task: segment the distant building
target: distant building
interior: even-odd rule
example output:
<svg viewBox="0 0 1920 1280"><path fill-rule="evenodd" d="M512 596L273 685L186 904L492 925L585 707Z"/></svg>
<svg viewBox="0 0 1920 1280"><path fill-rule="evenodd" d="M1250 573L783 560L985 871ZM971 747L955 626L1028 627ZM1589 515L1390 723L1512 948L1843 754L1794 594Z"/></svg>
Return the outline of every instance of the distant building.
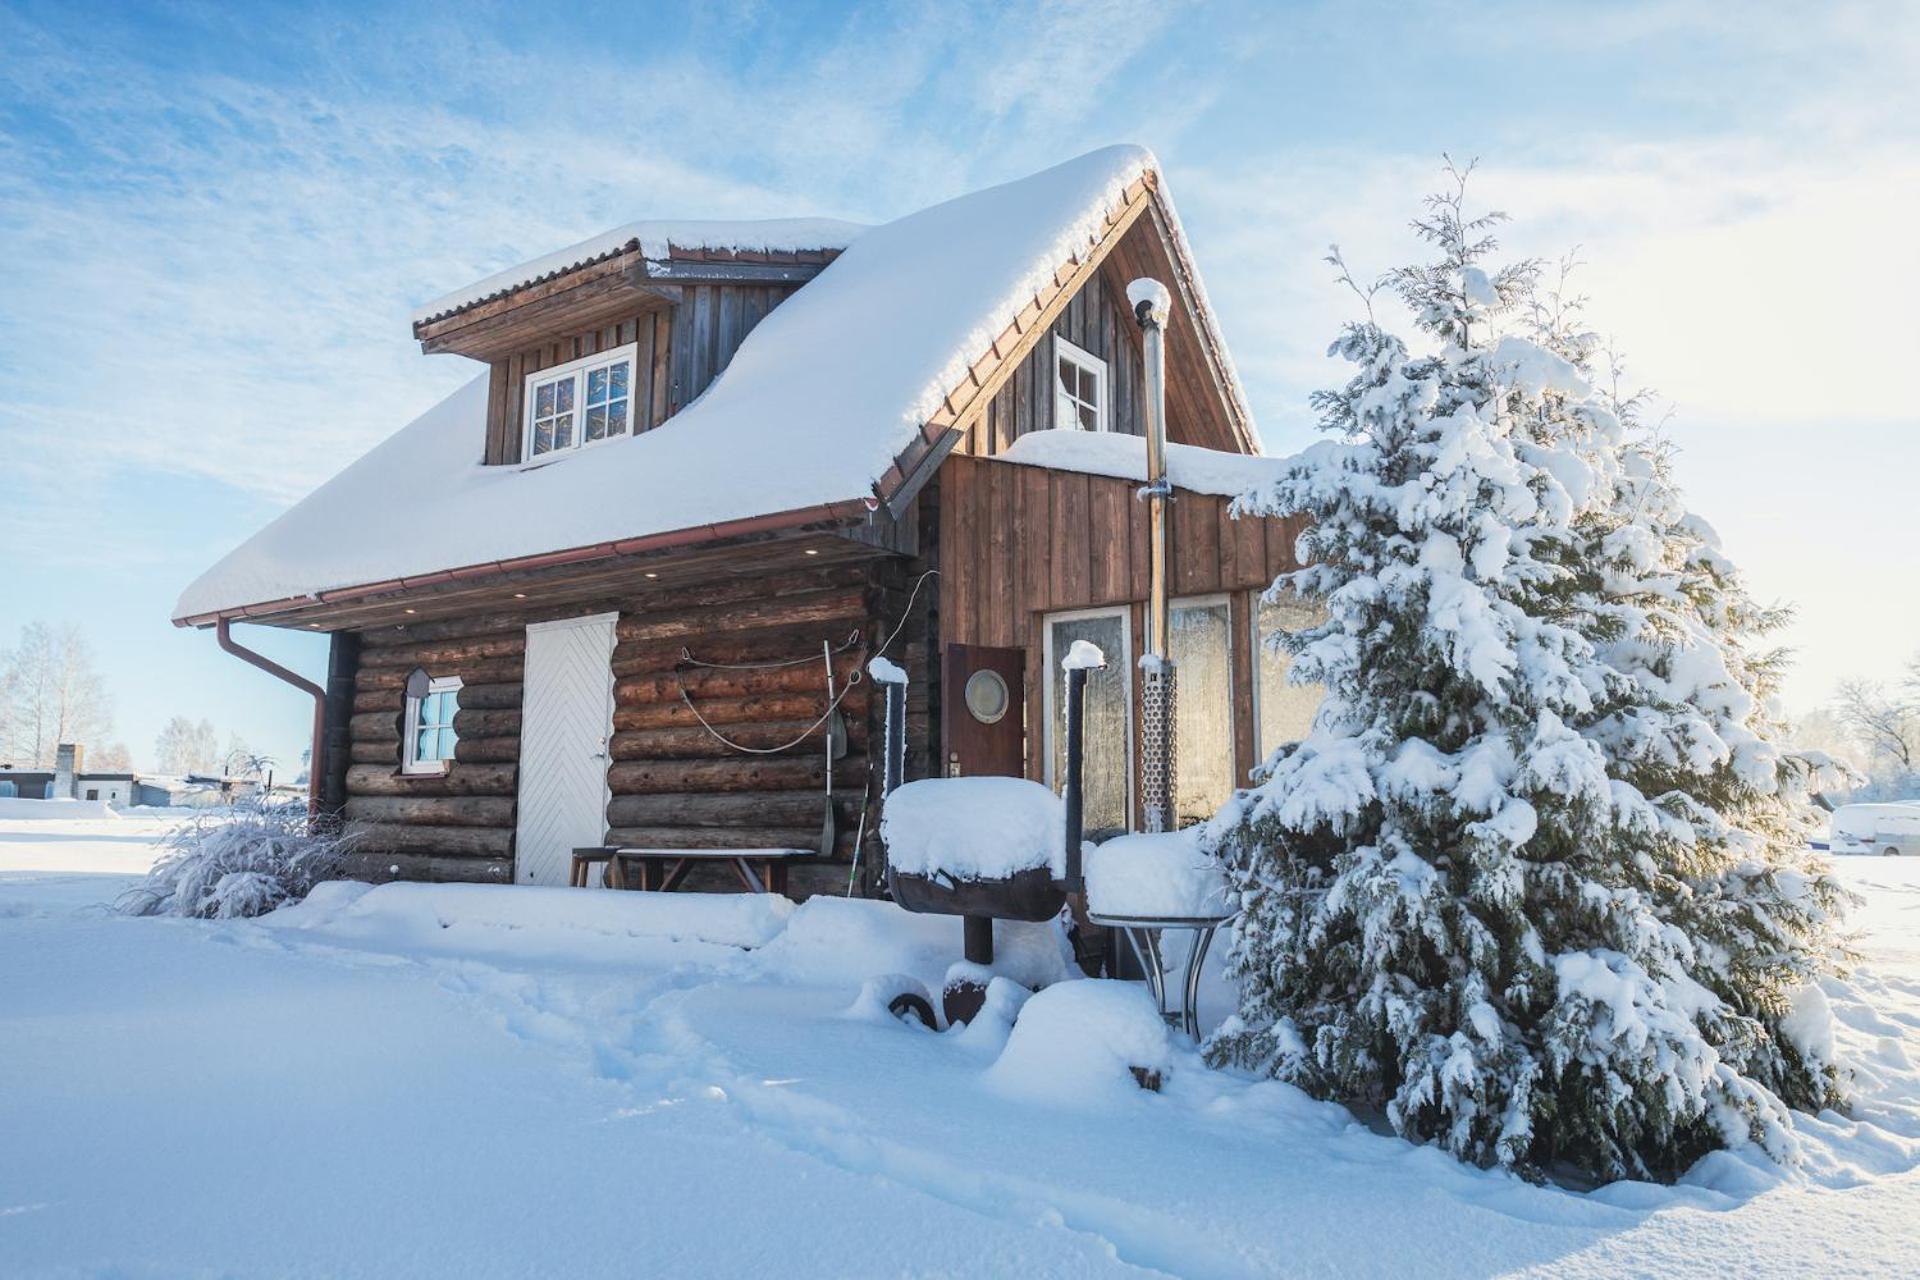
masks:
<svg viewBox="0 0 1920 1280"><path fill-rule="evenodd" d="M135 774L128 772L87 772L82 769L83 747L77 744L60 744L57 748L54 768L50 770L32 767L22 768L8 764L0 766L0 798L51 799L77 799L103 802L116 807L124 807L134 803Z"/></svg>

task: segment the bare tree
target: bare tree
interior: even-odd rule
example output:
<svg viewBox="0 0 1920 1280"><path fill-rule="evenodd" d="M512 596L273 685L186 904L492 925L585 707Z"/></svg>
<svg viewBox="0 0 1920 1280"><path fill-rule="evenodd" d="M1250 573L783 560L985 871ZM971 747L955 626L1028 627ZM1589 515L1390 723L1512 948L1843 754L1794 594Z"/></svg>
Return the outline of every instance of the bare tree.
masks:
<svg viewBox="0 0 1920 1280"><path fill-rule="evenodd" d="M1849 680L1840 683L1834 708L1840 720L1874 755L1888 758L1901 774L1911 773L1920 757L1920 698L1890 691L1879 681ZM1904 684L1911 689L1920 679L1910 675Z"/></svg>
<svg viewBox="0 0 1920 1280"><path fill-rule="evenodd" d="M178 775L211 772L220 762L213 725L205 719L195 722L183 716L175 715L165 724L155 743L155 758L158 769L164 773Z"/></svg>
<svg viewBox="0 0 1920 1280"><path fill-rule="evenodd" d="M44 767L51 765L59 743L87 743L104 739L111 726L110 702L103 682L94 667L91 650L78 626L55 627L38 621L23 627L16 647L0 657L0 696L5 696L6 710L0 713L0 723L7 731L6 752L15 762Z"/></svg>
<svg viewBox="0 0 1920 1280"><path fill-rule="evenodd" d="M89 751L86 760L87 766L91 769L107 772L131 772L133 767L130 752L125 743L116 741Z"/></svg>

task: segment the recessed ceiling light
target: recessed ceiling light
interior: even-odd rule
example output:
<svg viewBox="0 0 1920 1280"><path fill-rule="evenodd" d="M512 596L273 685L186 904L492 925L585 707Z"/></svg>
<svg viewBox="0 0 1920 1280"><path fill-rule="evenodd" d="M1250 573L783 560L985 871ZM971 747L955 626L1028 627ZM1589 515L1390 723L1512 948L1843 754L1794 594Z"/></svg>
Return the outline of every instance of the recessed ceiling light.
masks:
<svg viewBox="0 0 1920 1280"><path fill-rule="evenodd" d="M407 608L403 611L407 614L411 615L416 613L416 610L412 608Z"/></svg>
<svg viewBox="0 0 1920 1280"><path fill-rule="evenodd" d="M805 550L805 554L809 556L817 556L819 553L817 549L809 548Z"/></svg>
<svg viewBox="0 0 1920 1280"><path fill-rule="evenodd" d="M649 579L657 579L659 575L655 572L645 572L645 576Z"/></svg>
<svg viewBox="0 0 1920 1280"><path fill-rule="evenodd" d="M515 599L527 599L526 593L517 592L513 594Z"/></svg>

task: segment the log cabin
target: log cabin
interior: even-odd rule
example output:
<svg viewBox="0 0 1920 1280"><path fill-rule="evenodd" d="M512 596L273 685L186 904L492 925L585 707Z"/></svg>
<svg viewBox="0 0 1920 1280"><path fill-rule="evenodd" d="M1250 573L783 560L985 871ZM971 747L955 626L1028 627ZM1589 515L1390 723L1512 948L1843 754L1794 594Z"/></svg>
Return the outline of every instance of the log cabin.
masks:
<svg viewBox="0 0 1920 1280"><path fill-rule="evenodd" d="M605 842L668 849L814 849L789 891L873 891L883 882L878 827L882 701L863 668L881 654L908 672L908 777L1006 773L1054 783L1061 766L1060 654L1076 639L1094 640L1111 658L1088 692L1087 825L1096 834L1138 822L1139 648L1147 586L1142 332L1125 298L1130 280L1153 277L1171 291L1164 378L1171 505L1172 655L1179 666L1179 812L1207 815L1273 746L1303 733L1313 704L1263 638L1304 621L1297 606L1261 602L1262 590L1295 564L1296 521L1232 517L1230 497L1272 474L1155 158L1121 145L873 227L821 220L638 223L490 277L419 308L412 329L424 353L477 363L472 380L281 515L185 589L173 618L304 688L315 700L314 802L359 830L358 876L566 884L571 848ZM328 634L325 684L286 673L229 639L235 621Z"/></svg>

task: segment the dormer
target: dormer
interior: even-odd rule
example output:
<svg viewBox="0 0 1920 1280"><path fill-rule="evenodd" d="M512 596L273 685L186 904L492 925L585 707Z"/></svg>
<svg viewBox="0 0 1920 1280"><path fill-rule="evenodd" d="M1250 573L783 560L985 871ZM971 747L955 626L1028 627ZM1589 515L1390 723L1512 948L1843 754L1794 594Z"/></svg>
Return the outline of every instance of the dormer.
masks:
<svg viewBox="0 0 1920 1280"><path fill-rule="evenodd" d="M491 367L483 460L488 465L529 464L629 438L658 426L699 396L726 367L743 340L769 312L821 271L864 228L828 219L786 219L754 222L660 222L633 224L489 277L419 308L412 328L424 352L461 354Z"/></svg>

